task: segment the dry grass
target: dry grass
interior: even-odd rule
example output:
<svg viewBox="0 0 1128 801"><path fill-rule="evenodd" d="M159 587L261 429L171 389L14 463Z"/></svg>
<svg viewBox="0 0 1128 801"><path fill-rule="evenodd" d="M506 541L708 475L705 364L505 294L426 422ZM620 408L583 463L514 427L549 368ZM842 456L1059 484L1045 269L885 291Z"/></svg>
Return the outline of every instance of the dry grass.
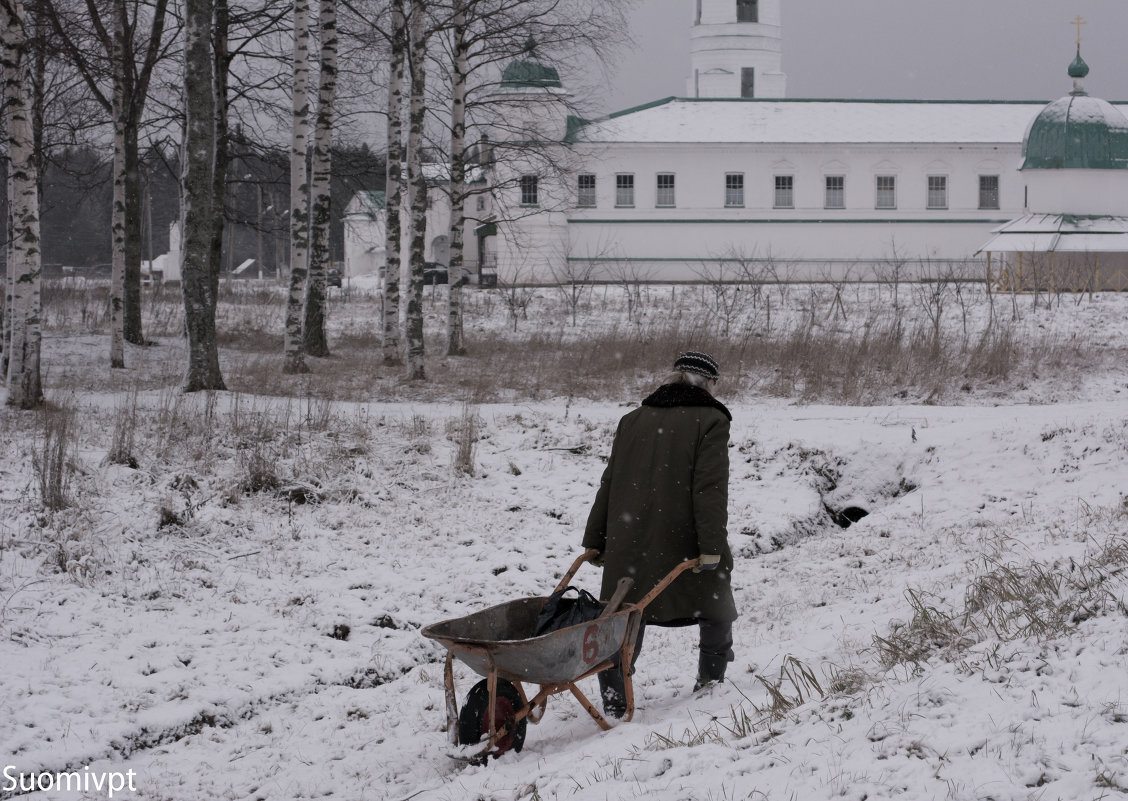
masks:
<svg viewBox="0 0 1128 801"><path fill-rule="evenodd" d="M784 660L777 678L769 679L757 674L757 679L767 692L768 704L752 704L759 718L757 727L762 727L784 719L795 708L816 697L822 698L825 694L814 672L809 666L789 654Z"/></svg>
<svg viewBox="0 0 1128 801"><path fill-rule="evenodd" d="M1065 635L1084 620L1113 611L1128 615L1128 609L1122 599L1123 585L1128 573L1128 538L1118 534L1101 543L1094 543L1089 555L1082 562L1048 563L1035 560L1020 564L985 556L965 591L962 608L956 608L923 591L910 589L905 593L913 613L909 621L894 621L886 635L873 636L875 654L886 669L905 665L918 672L934 655L952 661L982 642L1005 642L1028 638L1044 640Z"/></svg>
<svg viewBox="0 0 1128 801"><path fill-rule="evenodd" d="M445 294L426 293L428 382L405 382L402 368L383 365L378 298L360 291L333 295L329 304L330 358L310 359L311 374L300 377L282 375L283 295L277 286L224 281L217 316L222 368L228 388L239 393L292 397L311 396L347 401L438 400L470 404L569 397L604 400L645 395L676 353L692 347L713 353L723 366L722 398L769 394L803 401L855 405L878 404L904 399L928 402L950 401L978 388L1001 393L1041 372L1066 374L1082 369L1101 370L1102 360L1118 358L1116 349L1095 356L1087 340L1061 341L1049 333L1030 333L1021 316L1003 315L982 293L973 300L970 288L948 289L942 304L920 290L916 304L891 305L882 289L815 285L764 285L744 293L739 312L718 317L712 286L649 286L626 293L622 287L594 286L574 310L552 288L469 291L465 296L467 356L445 357ZM126 354L132 381L142 390L178 384L183 373L182 304L175 288L163 287L145 293L145 336L162 338L159 348L132 349ZM104 291L95 285L60 284L45 291L47 329L62 333L105 333ZM84 389L118 390L103 371L63 372L57 380ZM523 300L518 315L511 314L514 292Z"/></svg>
<svg viewBox="0 0 1128 801"><path fill-rule="evenodd" d="M120 464L136 468L138 464L135 454L135 436L138 424L137 405L138 393L135 386L117 401L114 411L111 444L105 460L107 464Z"/></svg>
<svg viewBox="0 0 1128 801"><path fill-rule="evenodd" d="M752 712L742 704L730 705L728 720L713 716L703 727L695 724L676 737L671 730L667 733L653 732L647 736L647 747L651 750L690 747L711 743L724 744L730 738L740 739L768 729L791 716L793 711L809 701L824 697L824 692L814 672L809 666L793 656L789 655L784 658L778 677L773 679L757 674L756 679L766 691L766 701L757 703L738 688Z"/></svg>
<svg viewBox="0 0 1128 801"><path fill-rule="evenodd" d="M70 506L69 482L73 467L70 462L70 457L76 446L75 409L65 404L57 408L47 408L42 414L41 440L33 460L42 506L46 511L57 511Z"/></svg>
<svg viewBox="0 0 1128 801"><path fill-rule="evenodd" d="M452 463L455 471L470 476L475 475L475 451L478 440L479 421L477 408L467 404L463 406L461 417L448 421L446 433L447 438L455 444L455 449L452 455Z"/></svg>

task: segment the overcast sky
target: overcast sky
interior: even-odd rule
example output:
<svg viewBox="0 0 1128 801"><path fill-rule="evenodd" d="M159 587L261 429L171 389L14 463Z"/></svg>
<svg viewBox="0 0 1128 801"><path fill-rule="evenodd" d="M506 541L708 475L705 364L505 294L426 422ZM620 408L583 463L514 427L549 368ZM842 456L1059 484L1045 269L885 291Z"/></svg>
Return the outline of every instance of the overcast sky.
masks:
<svg viewBox="0 0 1128 801"><path fill-rule="evenodd" d="M1082 26L1082 54L1092 70L1084 85L1091 94L1111 100L1128 100L1128 0L869 0L783 0L783 67L787 77L787 95L794 98L1055 99L1072 89L1065 71L1074 54L1076 29L1069 21L1080 14L1088 23ZM694 6L692 0L640 0L631 18L636 49L622 54L602 111L613 111L672 95L685 96L689 65L689 30Z"/></svg>

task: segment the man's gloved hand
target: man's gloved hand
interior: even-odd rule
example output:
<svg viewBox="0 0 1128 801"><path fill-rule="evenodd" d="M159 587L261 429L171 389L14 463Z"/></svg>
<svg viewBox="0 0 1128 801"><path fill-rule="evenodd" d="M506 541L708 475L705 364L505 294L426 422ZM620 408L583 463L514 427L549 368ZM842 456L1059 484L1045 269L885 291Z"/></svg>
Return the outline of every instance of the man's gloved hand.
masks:
<svg viewBox="0 0 1128 801"><path fill-rule="evenodd" d="M714 554L701 554L699 557L699 566L693 569L693 573L697 573L716 570L721 560L720 555Z"/></svg>
<svg viewBox="0 0 1128 801"><path fill-rule="evenodd" d="M605 559L605 553L601 551L598 553L589 560L591 564L597 567L603 567Z"/></svg>

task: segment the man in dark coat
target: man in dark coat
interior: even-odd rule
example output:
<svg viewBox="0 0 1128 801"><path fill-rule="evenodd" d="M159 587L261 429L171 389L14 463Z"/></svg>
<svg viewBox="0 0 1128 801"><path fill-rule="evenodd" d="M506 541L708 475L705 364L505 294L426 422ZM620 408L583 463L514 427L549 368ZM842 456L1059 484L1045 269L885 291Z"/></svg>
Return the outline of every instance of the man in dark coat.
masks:
<svg viewBox="0 0 1128 801"><path fill-rule="evenodd" d="M587 523L582 545L601 551L595 562L604 564L601 596L608 599L622 576L635 579L626 602L637 602L680 562L700 556L701 568L678 578L645 609L644 624L674 626L698 624L701 633L696 689L723 680L727 663L733 660L731 628L737 614L731 590L732 555L727 540L728 445L731 414L711 393L719 377L718 364L706 354L690 351L676 358L673 373L638 408L621 418L606 467ZM625 712L623 677L618 669L598 673L605 712L619 718ZM641 649L642 630L634 653Z"/></svg>

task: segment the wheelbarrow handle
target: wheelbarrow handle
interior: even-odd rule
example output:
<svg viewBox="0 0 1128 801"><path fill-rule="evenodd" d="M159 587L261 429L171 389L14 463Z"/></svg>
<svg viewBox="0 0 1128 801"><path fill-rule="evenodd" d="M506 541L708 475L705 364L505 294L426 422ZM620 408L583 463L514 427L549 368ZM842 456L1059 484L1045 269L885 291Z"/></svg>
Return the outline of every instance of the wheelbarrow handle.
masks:
<svg viewBox="0 0 1128 801"><path fill-rule="evenodd" d="M588 549L576 559L555 588L554 593L566 588L583 563L596 557L601 552L597 549Z"/></svg>
<svg viewBox="0 0 1128 801"><path fill-rule="evenodd" d="M680 563L675 567L652 589L641 599L636 604L640 610L645 608L679 576L687 570L700 566L700 558L694 558Z"/></svg>
<svg viewBox="0 0 1128 801"><path fill-rule="evenodd" d="M700 558L695 558L681 562L676 566L649 592L635 605L642 610L663 591L679 576L687 570L700 566ZM581 565L602 553L597 549L588 549L576 559L555 588L554 593L566 588L579 569Z"/></svg>

